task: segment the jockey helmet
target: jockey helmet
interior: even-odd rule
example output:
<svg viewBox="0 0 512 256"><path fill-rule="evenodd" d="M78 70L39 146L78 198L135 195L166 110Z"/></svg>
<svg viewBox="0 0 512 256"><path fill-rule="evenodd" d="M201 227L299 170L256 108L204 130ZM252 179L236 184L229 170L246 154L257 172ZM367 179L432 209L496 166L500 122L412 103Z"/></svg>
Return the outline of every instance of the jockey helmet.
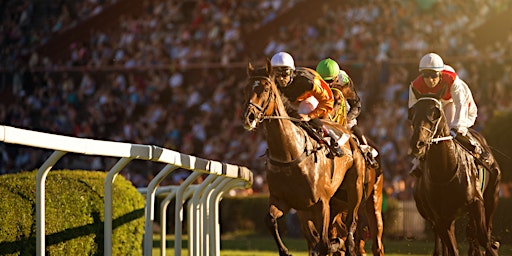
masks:
<svg viewBox="0 0 512 256"><path fill-rule="evenodd" d="M444 68L444 64L442 59L438 54L432 53L428 53L421 58L419 65L419 71L427 70L442 71Z"/></svg>
<svg viewBox="0 0 512 256"><path fill-rule="evenodd" d="M334 78L340 74L340 68L337 62L329 58L328 58L319 62L317 66L316 65L316 70L318 73L322 78L323 79L327 81L329 80L333 80Z"/></svg>
<svg viewBox="0 0 512 256"><path fill-rule="evenodd" d="M274 67L288 67L292 69L293 70L295 70L294 60L292 56L288 53L284 52L277 52L271 59L271 66Z"/></svg>

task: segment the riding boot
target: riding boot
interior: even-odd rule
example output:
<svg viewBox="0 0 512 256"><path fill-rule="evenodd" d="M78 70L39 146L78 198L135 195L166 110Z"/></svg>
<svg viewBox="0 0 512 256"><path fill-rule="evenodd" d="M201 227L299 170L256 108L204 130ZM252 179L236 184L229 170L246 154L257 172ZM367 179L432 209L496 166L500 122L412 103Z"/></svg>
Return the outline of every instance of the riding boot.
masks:
<svg viewBox="0 0 512 256"><path fill-rule="evenodd" d="M352 129L353 134L356 136L359 141L360 147L361 150L365 158L365 159L371 168L376 170L379 169L379 164L377 160L374 158L377 156L378 152L372 147L369 144L365 137L357 126L353 126Z"/></svg>
<svg viewBox="0 0 512 256"><path fill-rule="evenodd" d="M490 169L491 160L490 159L490 153L485 150L484 149L476 139L472 138L469 137L471 136L469 133L465 136L460 133L456 133L455 139L477 159L477 162L479 162L483 165L488 169Z"/></svg>
<svg viewBox="0 0 512 256"><path fill-rule="evenodd" d="M420 165L420 160L418 158L414 158L412 161L413 166L412 167L409 173L409 175L416 177L421 177L422 173L422 171Z"/></svg>
<svg viewBox="0 0 512 256"><path fill-rule="evenodd" d="M333 156L337 156L340 157L344 155L344 154L343 150L339 147L338 142L340 138L335 132L328 128L323 125L322 121L318 118L313 118L315 119L311 119L308 123L314 128L321 133L325 134L331 138L330 142L328 143L330 151ZM323 139L321 140L325 142Z"/></svg>
<svg viewBox="0 0 512 256"><path fill-rule="evenodd" d="M329 136L331 139L329 145L330 150L333 155L336 156L340 157L344 155L344 151L339 147L338 142L340 140L340 136L338 136L335 132L328 128L324 126L323 125L323 130L327 136Z"/></svg>

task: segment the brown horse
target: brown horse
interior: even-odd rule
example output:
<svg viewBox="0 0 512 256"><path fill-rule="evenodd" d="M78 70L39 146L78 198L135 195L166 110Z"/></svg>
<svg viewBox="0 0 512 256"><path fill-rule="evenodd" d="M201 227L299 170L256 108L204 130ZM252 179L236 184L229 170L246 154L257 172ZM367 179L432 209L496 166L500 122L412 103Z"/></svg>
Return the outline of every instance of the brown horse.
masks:
<svg viewBox="0 0 512 256"><path fill-rule="evenodd" d="M421 159L422 176L418 178L414 188L414 196L419 213L427 220L432 223L436 237L436 243L434 255L441 255L441 248L444 255L459 255L454 230L454 221L464 213L468 213L469 219L466 234L470 243L468 255L481 255L479 245L485 249L485 255L498 255L498 244L492 241L491 234L493 217L498 201L500 174L499 166L492 156L490 172L475 164L474 157L453 140L440 101L433 97L422 97L411 109L409 115L413 129L410 147L412 155ZM490 152L489 147L482 136L472 131L478 138L483 146ZM482 176L488 177L483 180Z"/></svg>
<svg viewBox="0 0 512 256"><path fill-rule="evenodd" d="M384 246L382 241L383 231L382 206L382 189L384 176L380 173L379 175L373 170L369 169L365 176L366 182L364 190L364 197L359 209L358 217L358 222L356 231L353 235L356 248L356 255L367 255L364 248L365 244L366 228L368 228L372 241L372 249L373 255L384 255ZM343 241L351 235L347 230L344 221L346 217L348 208L347 199L347 194L346 189L350 184L348 180L344 180L340 188L331 200L331 214L335 217L332 221L331 237L337 237L341 238L340 244L343 246ZM308 246L311 250L319 240L314 235L316 231L309 226L302 225L301 229L308 239ZM306 223L311 214L310 212L297 212L301 223ZM343 247L341 250L345 250Z"/></svg>
<svg viewBox="0 0 512 256"><path fill-rule="evenodd" d="M368 227L372 242L372 251L374 256L380 255L384 255L384 248L382 240L383 232L382 205L382 191L384 178L381 170L373 169L365 162L366 169L365 178L365 185L364 198L360 207L357 231L354 235L358 255L366 255L365 247L365 229ZM336 83L331 85L334 98L335 98L335 107L330 116L332 120L344 122L342 112L346 111L346 104L345 99L353 99L358 98L355 91L348 86L344 86L340 84ZM339 198L340 202L338 202L336 211L340 212L344 211L346 200L343 193L337 193L335 198ZM367 141L372 148L377 149L377 146L372 140ZM376 159L379 165L382 165L379 153ZM344 189L346 181L342 185L342 192ZM345 233L341 231L339 233Z"/></svg>
<svg viewBox="0 0 512 256"><path fill-rule="evenodd" d="M346 152L342 157L329 158L327 149L310 137L306 131L297 125L299 121L289 116L285 104L287 100L280 92L275 84L269 59L263 68L256 69L249 63L247 71L249 76L246 91L246 109L243 117L246 130L254 130L261 122L265 129L265 135L268 145L266 174L270 193L269 200L269 213L265 218L265 222L275 241L279 251L279 255L289 255L288 250L282 241L278 231L277 219L281 217L292 208L300 212L306 212L310 213L307 223L300 223L318 231L316 235L319 241L313 250L321 255L327 255L335 252L340 249L332 243L329 234L333 217L330 213L330 204L331 198L339 188L344 179L350 180L352 185L348 192L348 200L349 209L346 223L350 232L355 232L357 221L357 213L362 196L363 176L363 169L356 168L355 161L363 161L362 155L354 148L358 147L351 138L339 146ZM347 243L348 252L354 254L354 243L353 239ZM339 131L348 135L346 128L338 126Z"/></svg>
<svg viewBox="0 0 512 256"><path fill-rule="evenodd" d="M358 255L367 255L364 248L365 242L365 233L364 229L368 227L372 242L372 251L374 256L380 256L384 255L384 246L382 241L383 231L382 204L382 192L384 177L381 173L369 168L366 174L365 193L364 192L365 197L361 205L357 230L355 236L356 244L358 247ZM381 167L380 157L376 157Z"/></svg>

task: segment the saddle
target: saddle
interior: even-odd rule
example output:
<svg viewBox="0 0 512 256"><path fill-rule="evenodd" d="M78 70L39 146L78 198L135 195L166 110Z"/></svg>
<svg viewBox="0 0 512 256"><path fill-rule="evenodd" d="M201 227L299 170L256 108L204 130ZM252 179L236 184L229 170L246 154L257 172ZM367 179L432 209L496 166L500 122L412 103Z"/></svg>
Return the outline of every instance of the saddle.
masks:
<svg viewBox="0 0 512 256"><path fill-rule="evenodd" d="M338 147L338 144L343 144L345 142L341 140L347 139L348 140L347 136L342 132L338 130L334 127L332 127L330 132L335 134L338 138L337 141L333 141L333 137L325 134L324 129L317 129L308 122L298 122L298 125L304 129L308 134L312 138L318 142L321 146L320 147L324 146L329 149L328 157L333 158L336 156L342 156L333 152L337 150L340 151L340 149L335 149L335 147ZM330 137L330 141L327 139Z"/></svg>

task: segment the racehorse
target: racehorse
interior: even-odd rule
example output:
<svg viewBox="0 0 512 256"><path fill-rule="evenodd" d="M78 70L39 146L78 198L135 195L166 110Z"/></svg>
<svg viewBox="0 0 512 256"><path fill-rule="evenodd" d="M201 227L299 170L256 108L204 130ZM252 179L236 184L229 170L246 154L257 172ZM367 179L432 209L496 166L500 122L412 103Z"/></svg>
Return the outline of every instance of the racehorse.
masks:
<svg viewBox="0 0 512 256"><path fill-rule="evenodd" d="M331 198L339 188L344 179L352 184L348 190L348 208L346 222L349 232L354 234L357 223L357 213L362 196L363 180L363 169L357 163L364 161L363 156L357 151L355 142L350 138L340 145L345 154L341 157L328 156L328 150L317 141L311 138L305 130L297 125L300 121L289 116L286 109L291 105L278 89L274 81L271 64L268 58L264 67L255 69L250 62L247 67L248 79L245 96L246 109L243 115L244 128L250 131L263 124L268 148L267 152L266 173L269 190L269 212L265 218L265 223L276 243L280 255L290 255L279 234L277 220L292 208L296 209L300 213L307 213L311 218L300 220L302 227L307 226L319 232L313 234L313 238L306 235L306 239L319 239L312 253L327 255L338 251L339 247L332 243L328 232L333 229L331 224L334 216L330 212L330 204ZM355 255L353 237L349 237L346 244L348 253ZM344 134L350 134L346 129L333 123Z"/></svg>
<svg viewBox="0 0 512 256"><path fill-rule="evenodd" d="M501 174L498 164L492 156L489 170L484 170L481 166L476 164L472 155L452 138L440 100L434 96L425 95L410 109L409 116L413 130L410 145L411 154L420 159L422 174L417 180L413 192L418 211L424 218L432 223L436 237L434 255L441 255L441 248L444 255L458 255L454 224L455 220L463 214L468 213L469 220L466 232L469 243L469 255L481 255L479 244L485 249L485 255L498 255L498 243L492 241L491 234L493 217L498 203L499 183ZM472 130L472 134L478 139L483 147L490 153L490 149L485 140L481 135Z"/></svg>
<svg viewBox="0 0 512 256"><path fill-rule="evenodd" d="M355 234L355 239L358 255L367 255L364 248L365 244L366 227L368 227L372 242L372 251L374 256L380 255L384 255L384 248L382 240L383 232L382 205L382 191L384 178L381 171L373 168L365 162L366 168L364 194L365 196L360 206L358 224L357 230ZM356 92L348 86L344 86L337 83L331 84L333 96L335 100L335 107L330 115L330 119L339 122L343 122L343 117L342 113L346 110L346 104L345 99L352 99L357 98ZM339 199L334 207L336 212L342 212L346 207L345 203L346 199L343 193L337 193L334 198ZM373 148L377 150L377 145L370 140L366 141ZM340 227L339 233L344 233L342 223L338 223L337 227ZM379 153L376 159L380 167L382 165ZM344 181L341 188L343 192L346 183Z"/></svg>
<svg viewBox="0 0 512 256"><path fill-rule="evenodd" d="M374 256L384 256L384 246L382 241L383 231L382 204L382 191L384 178L381 172L377 172L368 166L365 176L364 196L359 209L359 215L357 229L354 236L356 247L356 255L366 255L365 247L366 229L367 227L372 241L372 251ZM340 189L331 200L331 207L334 213L339 213L343 214L347 209L345 187L350 184L343 182ZM347 232L343 222L339 218L343 219L342 215L338 218L335 217L334 224L337 229L336 231L342 236L346 236ZM377 157L377 161L381 164L380 157Z"/></svg>
<svg viewBox="0 0 512 256"><path fill-rule="evenodd" d="M364 238L365 233L364 230L365 226L368 226L372 242L372 251L374 256L380 256L384 255L384 248L382 240L383 232L382 203L382 192L384 177L381 172L379 173L375 170L369 169L366 174L365 197L361 204L358 225L355 237L356 243L358 247L358 255L366 255L364 248L365 243ZM376 157L381 167L380 157Z"/></svg>

